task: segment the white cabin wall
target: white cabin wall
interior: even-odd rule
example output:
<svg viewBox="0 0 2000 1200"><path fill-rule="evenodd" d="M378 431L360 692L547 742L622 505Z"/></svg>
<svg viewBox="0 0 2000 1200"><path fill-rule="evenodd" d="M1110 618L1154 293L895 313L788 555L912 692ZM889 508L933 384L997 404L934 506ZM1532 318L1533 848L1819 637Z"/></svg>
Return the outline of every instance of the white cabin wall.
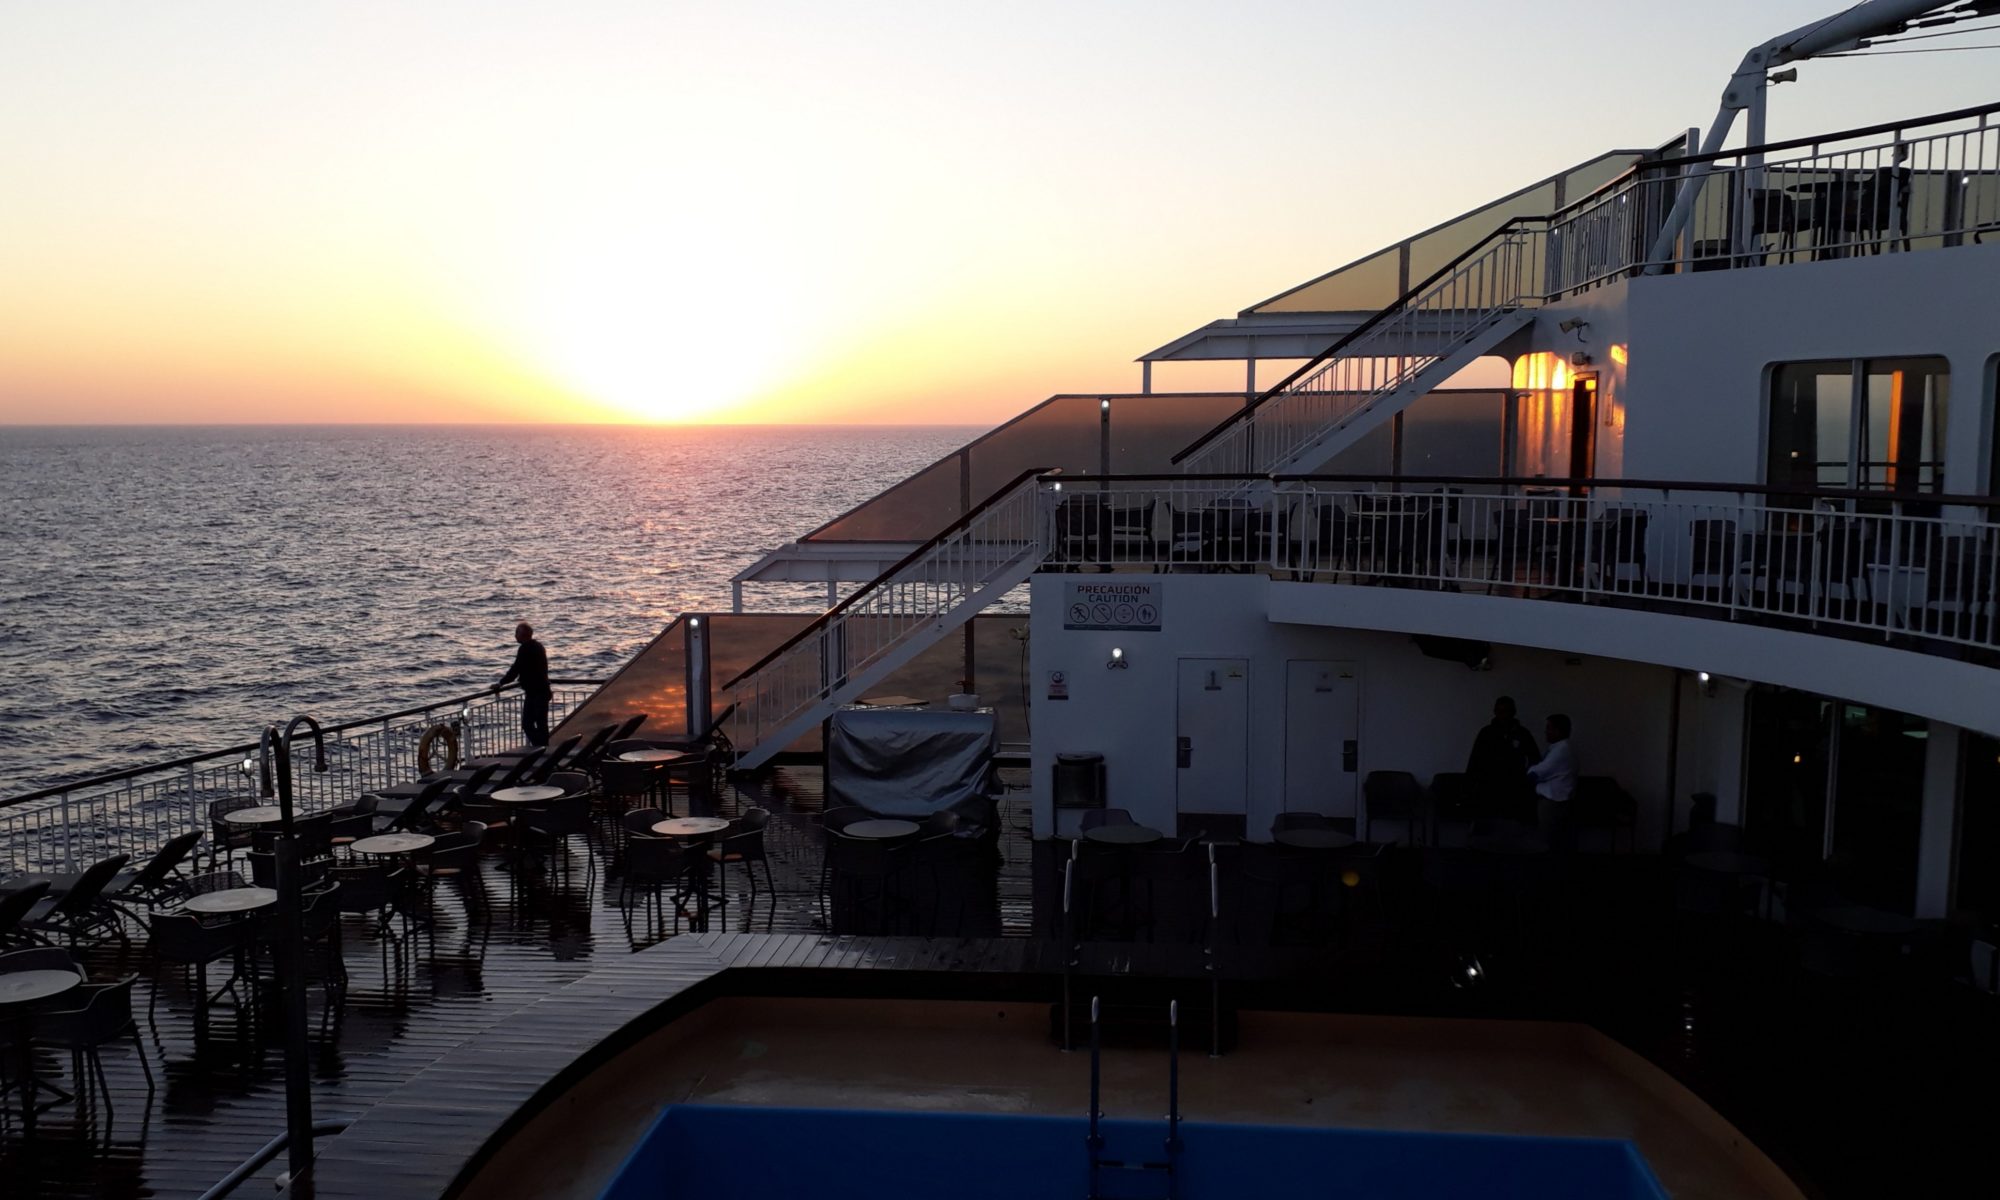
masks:
<svg viewBox="0 0 2000 1200"><path fill-rule="evenodd" d="M1946 443L1946 491L1964 493L1984 492L1985 373L2000 341L1993 315L1994 280L2000 277L2000 244L1755 269L1644 278L1624 282L1546 310L1536 328L1590 305L1623 303L1630 324L1630 373L1625 396L1624 472L1627 477L1726 482L1763 482L1767 368L1773 363L1830 358L1943 355L1951 364Z"/></svg>
<svg viewBox="0 0 2000 1200"><path fill-rule="evenodd" d="M1258 576L1195 575L1158 577L1165 592L1159 633L1064 631L1061 586L1074 575L1044 574L1034 578L1030 648L1035 836L1075 835L1078 813L1055 814L1049 783L1056 753L1089 751L1105 754L1109 805L1130 810L1139 822L1170 831L1176 826L1176 663L1181 657L1249 659L1250 725L1248 837L1264 841L1283 796L1285 664L1296 659L1353 662L1360 679L1360 743L1355 785L1371 770L1408 770L1426 784L1438 772L1463 771L1472 741L1498 695L1511 695L1540 743L1543 717L1558 710L1571 714L1581 773L1614 775L1638 800L1638 845L1655 846L1666 831L1671 690L1677 673L1667 668L1497 645L1489 672L1422 655L1407 635L1271 622L1267 614L1268 579ZM1069 700L1047 700L1048 676L1053 669L1067 673ZM1125 669L1106 668L1113 646L1125 649Z"/></svg>

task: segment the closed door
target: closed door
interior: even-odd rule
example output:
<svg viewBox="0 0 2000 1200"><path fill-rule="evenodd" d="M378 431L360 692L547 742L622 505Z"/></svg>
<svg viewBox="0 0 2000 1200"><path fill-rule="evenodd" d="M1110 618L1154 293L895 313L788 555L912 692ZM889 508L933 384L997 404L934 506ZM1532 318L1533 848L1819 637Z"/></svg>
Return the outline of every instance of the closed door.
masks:
<svg viewBox="0 0 2000 1200"><path fill-rule="evenodd" d="M1287 664L1284 794L1284 811L1316 813L1333 817L1356 817L1359 704L1359 676L1352 663L1324 661L1294 661Z"/></svg>
<svg viewBox="0 0 2000 1200"><path fill-rule="evenodd" d="M1248 665L1244 659L1183 659L1179 661L1177 740L1177 808L1184 813L1242 814L1247 813L1248 715Z"/></svg>

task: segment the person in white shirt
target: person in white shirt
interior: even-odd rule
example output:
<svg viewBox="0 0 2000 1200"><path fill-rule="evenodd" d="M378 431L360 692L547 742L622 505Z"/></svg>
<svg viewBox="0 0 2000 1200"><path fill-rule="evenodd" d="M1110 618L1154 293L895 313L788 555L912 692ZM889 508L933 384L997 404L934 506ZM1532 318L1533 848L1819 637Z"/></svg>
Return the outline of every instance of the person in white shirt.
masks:
<svg viewBox="0 0 2000 1200"><path fill-rule="evenodd" d="M1542 832L1553 850L1573 849L1573 831L1569 818L1569 804L1576 780L1576 770L1570 742L1571 723L1567 715L1558 713L1548 717L1545 728L1548 750L1528 772L1538 798L1538 817Z"/></svg>

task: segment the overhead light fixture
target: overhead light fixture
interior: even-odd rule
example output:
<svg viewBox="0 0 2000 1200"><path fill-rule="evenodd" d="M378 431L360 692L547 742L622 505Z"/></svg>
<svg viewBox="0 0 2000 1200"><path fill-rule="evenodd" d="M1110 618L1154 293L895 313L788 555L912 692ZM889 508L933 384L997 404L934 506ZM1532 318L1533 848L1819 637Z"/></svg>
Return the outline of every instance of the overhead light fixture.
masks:
<svg viewBox="0 0 2000 1200"><path fill-rule="evenodd" d="M1771 84L1780 84L1794 82L1798 79L1798 71L1797 67L1790 67L1773 73L1767 77L1767 82Z"/></svg>

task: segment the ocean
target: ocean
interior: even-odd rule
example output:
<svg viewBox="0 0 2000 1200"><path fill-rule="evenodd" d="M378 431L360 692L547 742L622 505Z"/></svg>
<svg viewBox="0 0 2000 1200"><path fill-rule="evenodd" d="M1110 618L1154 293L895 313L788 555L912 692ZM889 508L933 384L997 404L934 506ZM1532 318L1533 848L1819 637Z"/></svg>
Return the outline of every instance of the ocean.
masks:
<svg viewBox="0 0 2000 1200"><path fill-rule="evenodd" d="M961 445L979 431L961 427L0 427L0 799L83 776L253 741L263 725L302 712L339 722L477 689L498 679L511 661L513 624L532 622L559 678L605 678L682 610L727 610L731 576L764 550L796 537ZM752 588L761 608L818 611L822 588Z"/></svg>

